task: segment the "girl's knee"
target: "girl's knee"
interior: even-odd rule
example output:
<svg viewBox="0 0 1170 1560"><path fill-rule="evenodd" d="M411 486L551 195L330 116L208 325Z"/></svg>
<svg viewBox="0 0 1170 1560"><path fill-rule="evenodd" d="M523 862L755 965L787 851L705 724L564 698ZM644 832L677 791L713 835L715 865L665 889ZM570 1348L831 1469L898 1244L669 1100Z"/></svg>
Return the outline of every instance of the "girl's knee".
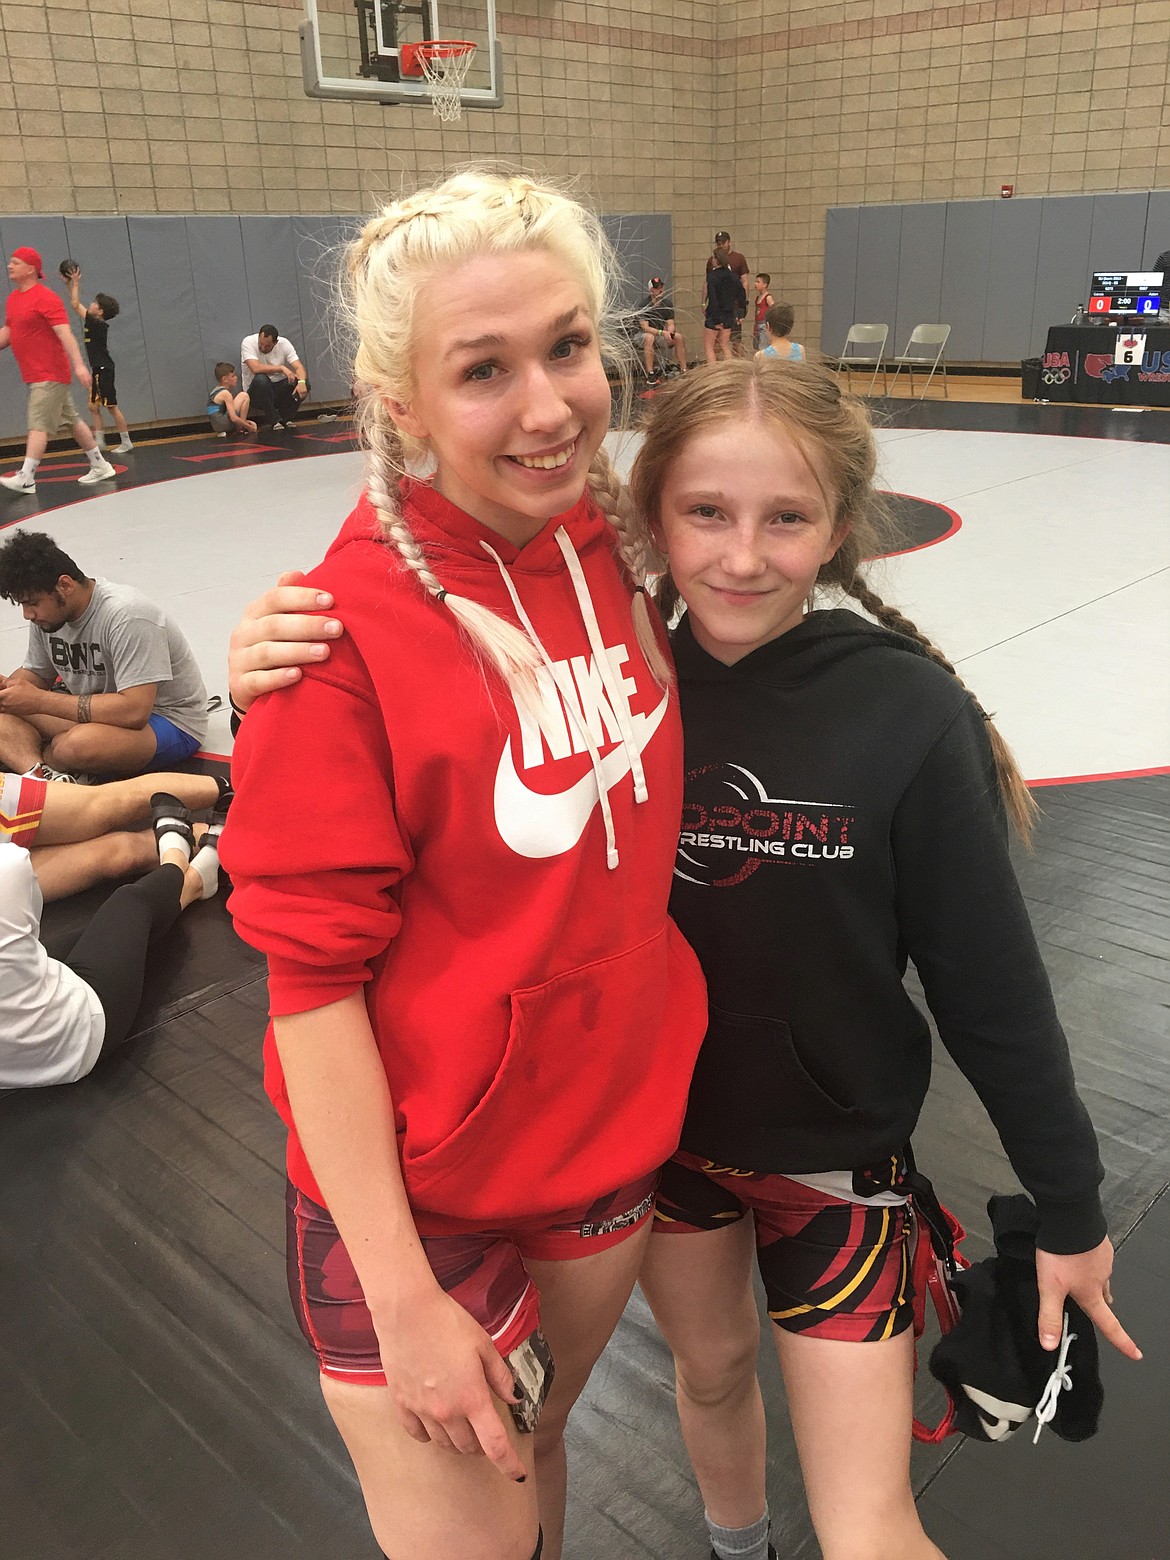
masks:
<svg viewBox="0 0 1170 1560"><path fill-rule="evenodd" d="M758 1328L753 1332L709 1340L693 1357L679 1354L675 1356L676 1378L679 1391L691 1402L704 1407L716 1406L741 1393L756 1377L759 1340Z"/></svg>

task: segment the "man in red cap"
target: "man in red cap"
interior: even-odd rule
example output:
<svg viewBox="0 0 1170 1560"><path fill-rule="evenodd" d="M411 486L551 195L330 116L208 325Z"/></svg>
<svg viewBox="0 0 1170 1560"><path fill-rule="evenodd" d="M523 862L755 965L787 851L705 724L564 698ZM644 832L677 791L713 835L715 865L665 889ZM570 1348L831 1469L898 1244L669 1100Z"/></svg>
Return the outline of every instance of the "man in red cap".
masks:
<svg viewBox="0 0 1170 1560"><path fill-rule="evenodd" d="M91 469L77 480L85 486L115 478L115 469L105 459L87 423L79 415L71 395L71 366L79 381L89 389L92 374L83 361L62 301L44 284L41 257L35 249L24 247L13 250L7 269L13 288L6 301L6 322L0 330L0 349L11 346L24 382L29 386L25 459L20 471L0 480L0 485L19 495L35 495L35 474L49 439L64 425L70 426L74 439L86 453Z"/></svg>

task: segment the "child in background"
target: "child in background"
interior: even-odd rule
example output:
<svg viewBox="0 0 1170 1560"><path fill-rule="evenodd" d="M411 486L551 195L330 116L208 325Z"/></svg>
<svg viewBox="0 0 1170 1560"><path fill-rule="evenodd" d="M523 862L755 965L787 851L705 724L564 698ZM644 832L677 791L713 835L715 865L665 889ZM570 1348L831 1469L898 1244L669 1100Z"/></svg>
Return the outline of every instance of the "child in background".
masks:
<svg viewBox="0 0 1170 1560"><path fill-rule="evenodd" d="M773 304L765 313L763 322L765 342L755 356L761 360L782 361L800 363L806 361L803 346L788 339L794 323L794 310L792 305L785 303Z"/></svg>
<svg viewBox="0 0 1170 1560"><path fill-rule="evenodd" d="M246 391L235 393L238 377L234 365L224 360L215 364L216 387L210 392L206 411L212 427L219 437L226 437L229 430L240 433L257 432L257 423L249 419L250 397Z"/></svg>
<svg viewBox="0 0 1170 1560"><path fill-rule="evenodd" d="M104 440L103 411L109 412L120 434L120 443L114 447L114 453L127 453L133 449L127 422L118 405L115 378L115 364L108 348L109 325L121 310L117 300L107 293L98 292L91 303L84 305L80 299L81 267L75 267L68 272L67 279L72 307L83 321L84 344L92 372L89 402L91 422L98 447L102 447Z"/></svg>
<svg viewBox="0 0 1170 1560"><path fill-rule="evenodd" d="M774 300L769 290L771 278L769 273L758 273L755 279L755 317L753 337L753 344L756 349L762 349L766 344L764 319L768 309L772 307Z"/></svg>
<svg viewBox="0 0 1170 1560"><path fill-rule="evenodd" d="M824 1560L940 1560L919 1521L909 1479L914 1354L902 1163L929 1084L932 1036L902 981L912 958L944 1045L977 1092L1038 1212L1039 1341L1057 1347L1066 1295L1076 1299L1123 1354L1140 1357L1109 1308L1112 1256L1098 1191L1102 1174L1093 1127L1076 1090L1064 1035L1007 850L1005 811L1026 837L1035 807L1000 736L939 650L867 585L861 560L885 549L873 523L875 445L866 413L822 370L797 365L780 375L763 361L724 364L666 390L649 419L629 483L640 520L664 556L664 614L686 603L673 640L685 735L684 810L670 910L708 977L709 1025L694 1076L680 1150L664 1171L642 1286L674 1354L682 1431L702 1490L716 1557L761 1560L768 1555L764 1409L756 1374L759 1332L751 1272L761 1269L814 1526ZM853 600L867 613L811 606L819 588Z"/></svg>

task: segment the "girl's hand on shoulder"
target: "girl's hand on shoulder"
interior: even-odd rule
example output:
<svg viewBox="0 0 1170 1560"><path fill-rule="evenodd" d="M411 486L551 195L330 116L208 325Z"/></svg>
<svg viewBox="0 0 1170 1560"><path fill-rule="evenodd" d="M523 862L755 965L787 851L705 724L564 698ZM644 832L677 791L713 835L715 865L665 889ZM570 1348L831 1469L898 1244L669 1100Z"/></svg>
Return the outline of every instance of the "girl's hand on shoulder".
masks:
<svg viewBox="0 0 1170 1560"><path fill-rule="evenodd" d="M228 663L230 697L237 710L242 714L260 694L286 687L301 679L300 666L328 659L330 639L336 639L344 630L339 620L317 615L334 605L332 595L300 585L305 576L299 570L281 574L276 586L248 605L230 638Z"/></svg>
<svg viewBox="0 0 1170 1560"><path fill-rule="evenodd" d="M1060 1346L1065 1299L1070 1298L1077 1302L1106 1339L1125 1356L1135 1361L1142 1359L1141 1351L1125 1331L1113 1313L1110 1281L1115 1250L1107 1237L1093 1250L1078 1254L1058 1255L1037 1249L1036 1258L1040 1304L1039 1313L1039 1338L1043 1348L1054 1351Z"/></svg>
<svg viewBox="0 0 1170 1560"><path fill-rule="evenodd" d="M376 1323L383 1369L402 1425L413 1439L466 1455L486 1456L505 1477L521 1482L528 1474L493 1400L508 1404L516 1400L512 1373L487 1334L463 1307L435 1284L432 1294L415 1298L392 1317Z"/></svg>

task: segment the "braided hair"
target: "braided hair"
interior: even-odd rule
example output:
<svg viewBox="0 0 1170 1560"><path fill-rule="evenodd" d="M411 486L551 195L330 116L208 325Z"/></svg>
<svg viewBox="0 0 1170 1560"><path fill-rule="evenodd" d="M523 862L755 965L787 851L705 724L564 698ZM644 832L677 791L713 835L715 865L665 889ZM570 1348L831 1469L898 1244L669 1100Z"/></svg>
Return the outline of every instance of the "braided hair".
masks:
<svg viewBox="0 0 1170 1560"><path fill-rule="evenodd" d="M487 607L444 586L411 529L398 498L399 478L431 452L395 424L385 402L410 403L414 389L415 314L421 289L441 270L482 254L548 253L562 260L580 282L606 359L628 378L631 347L616 325L617 260L597 217L555 187L527 177L465 170L394 203L367 224L346 252L342 302L356 340L353 375L368 387L358 406L359 429L367 452L367 492L380 521L383 539L432 599L450 611L482 660L496 670L525 703L533 697L540 656L525 634ZM670 673L645 598L645 550L631 526L632 511L605 453L599 449L592 462L587 484L615 535L615 545L635 590L633 616L638 642L655 677L665 685Z"/></svg>
<svg viewBox="0 0 1170 1560"><path fill-rule="evenodd" d="M882 626L910 640L965 687L954 665L908 617L882 600L865 578L864 560L893 550L897 538L893 517L873 489L877 455L869 414L861 401L842 394L836 379L820 367L753 359L724 362L678 381L659 396L646 424L645 440L631 471L630 491L649 566L663 571L654 593L661 613L669 622L680 601L664 557L654 549L651 528L657 520L658 498L669 467L691 438L720 421L742 421L744 413L779 423L805 452L839 525L850 527L834 556L819 569L817 589L835 589L854 600ZM1039 810L1002 735L976 701L985 722L1004 806L1019 837L1030 845Z"/></svg>

